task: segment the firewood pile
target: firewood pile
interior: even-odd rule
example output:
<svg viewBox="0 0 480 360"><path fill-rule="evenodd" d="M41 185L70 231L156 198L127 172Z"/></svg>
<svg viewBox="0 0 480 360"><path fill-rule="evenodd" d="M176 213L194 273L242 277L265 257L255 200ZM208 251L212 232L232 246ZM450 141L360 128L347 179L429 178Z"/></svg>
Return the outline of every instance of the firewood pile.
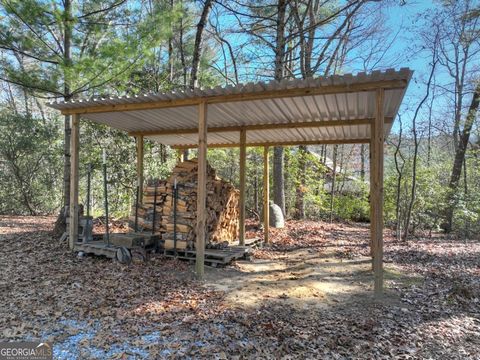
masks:
<svg viewBox="0 0 480 360"><path fill-rule="evenodd" d="M138 231L152 231L155 205L155 233L161 234L166 249L174 249L174 240L176 235L176 249L194 249L196 235L197 197L197 175L198 165L197 160L189 160L177 164L168 180L163 180L150 182L144 191L142 204L138 207ZM206 243L208 247L219 243L235 241L238 237L239 225L238 211L239 191L234 186L218 177L212 167L207 164L207 212L206 216L207 232ZM129 222L132 229L134 228L135 216L135 207L133 207ZM174 185L176 181L177 186L176 217L174 210L175 206ZM176 234L174 230L176 222Z"/></svg>

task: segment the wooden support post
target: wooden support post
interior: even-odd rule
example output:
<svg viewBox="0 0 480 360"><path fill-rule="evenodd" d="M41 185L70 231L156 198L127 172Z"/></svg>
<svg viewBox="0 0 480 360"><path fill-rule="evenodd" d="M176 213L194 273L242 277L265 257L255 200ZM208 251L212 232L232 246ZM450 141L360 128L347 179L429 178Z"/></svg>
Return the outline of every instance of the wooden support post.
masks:
<svg viewBox="0 0 480 360"><path fill-rule="evenodd" d="M264 239L265 243L270 243L269 236L269 147L265 145L264 150L264 170L263 179L264 183L263 188L263 207L264 229Z"/></svg>
<svg viewBox="0 0 480 360"><path fill-rule="evenodd" d="M182 149L177 149L177 162L179 163L184 161L184 150Z"/></svg>
<svg viewBox="0 0 480 360"><path fill-rule="evenodd" d="M140 136L136 136L136 143L137 161L136 165L137 173L137 183L139 187L139 191L140 203L143 202L143 196L144 174L144 139L143 135L138 135Z"/></svg>
<svg viewBox="0 0 480 360"><path fill-rule="evenodd" d="M196 236L196 274L199 280L204 278L204 259L206 231L206 217L207 213L206 206L206 198L207 166L207 102L201 102L198 107L199 124L198 143L198 178L197 201L197 213Z"/></svg>
<svg viewBox="0 0 480 360"><path fill-rule="evenodd" d="M374 239L373 231L374 233L373 222L373 215L375 210L373 203L373 192L372 188L374 181L374 170L372 152L373 154L372 147L372 137L370 140L369 148L370 180L369 178L370 190L370 199L369 203L370 207L370 239L369 243L370 247L370 255L372 259L371 267L372 265L372 271L374 271L374 244L373 238ZM375 130L373 124L370 126L372 135Z"/></svg>
<svg viewBox="0 0 480 360"><path fill-rule="evenodd" d="M370 189L371 211L371 243L373 255L374 285L374 291L376 296L381 296L383 292L383 183L384 151L383 147L385 138L384 133L384 89L380 89L376 91L376 114L375 121L371 127L371 142L370 146L371 152L371 178Z"/></svg>
<svg viewBox="0 0 480 360"><path fill-rule="evenodd" d="M246 182L246 130L243 128L240 132L240 187L239 210L239 245L244 247L245 243L245 204Z"/></svg>
<svg viewBox="0 0 480 360"><path fill-rule="evenodd" d="M70 178L70 196L69 219L69 246L70 250L74 249L75 244L78 240L79 212L79 197L78 193L79 187L79 132L80 114L73 114L71 118L71 129L70 152L71 169Z"/></svg>

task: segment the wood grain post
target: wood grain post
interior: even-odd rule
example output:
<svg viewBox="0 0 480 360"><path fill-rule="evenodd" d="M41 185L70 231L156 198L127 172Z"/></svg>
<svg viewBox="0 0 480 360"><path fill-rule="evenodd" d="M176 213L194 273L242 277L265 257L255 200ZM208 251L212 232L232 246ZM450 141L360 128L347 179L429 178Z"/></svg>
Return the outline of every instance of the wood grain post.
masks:
<svg viewBox="0 0 480 360"><path fill-rule="evenodd" d="M374 251L375 243L374 241L375 235L374 236L375 231L373 217L375 210L374 204L373 185L375 178L374 174L375 172L375 166L373 163L373 144L372 140L373 138L373 134L375 131L375 125L373 121L370 125L370 131L371 135L370 139L370 143L368 147L368 154L369 158L368 158L370 166L370 243L370 255L372 258L372 271L375 271L374 263L373 259L375 258L375 249Z"/></svg>
<svg viewBox="0 0 480 360"><path fill-rule="evenodd" d="M78 233L79 219L78 215L79 209L79 157L79 134L80 114L74 114L71 118L71 128L70 151L71 157L70 192L69 222L69 247L72 251L78 239Z"/></svg>
<svg viewBox="0 0 480 360"><path fill-rule="evenodd" d="M242 129L240 132L240 183L239 214L239 245L244 247L245 243L245 206L246 184L246 130Z"/></svg>
<svg viewBox="0 0 480 360"><path fill-rule="evenodd" d="M370 185L371 211L371 243L373 255L374 285L375 296L380 297L383 293L383 200L383 185L384 151L383 147L385 138L384 133L384 89L378 89L376 92L376 113L375 120L372 124L371 129L371 142L370 146L371 150L371 181Z"/></svg>
<svg viewBox="0 0 480 360"><path fill-rule="evenodd" d="M264 243L270 243L269 234L269 147L265 145L264 150L264 162L263 185L263 207L264 229Z"/></svg>
<svg viewBox="0 0 480 360"><path fill-rule="evenodd" d="M136 136L136 159L137 183L139 187L139 191L140 203L143 202L143 196L144 174L144 139L143 135L140 135Z"/></svg>
<svg viewBox="0 0 480 360"><path fill-rule="evenodd" d="M184 149L177 149L177 162L179 163L184 161Z"/></svg>
<svg viewBox="0 0 480 360"><path fill-rule="evenodd" d="M198 107L199 124L198 143L198 177L197 200L197 213L196 236L196 274L198 279L203 279L204 275L205 237L206 239L206 217L207 213L206 206L206 196L207 166L207 102L201 102Z"/></svg>

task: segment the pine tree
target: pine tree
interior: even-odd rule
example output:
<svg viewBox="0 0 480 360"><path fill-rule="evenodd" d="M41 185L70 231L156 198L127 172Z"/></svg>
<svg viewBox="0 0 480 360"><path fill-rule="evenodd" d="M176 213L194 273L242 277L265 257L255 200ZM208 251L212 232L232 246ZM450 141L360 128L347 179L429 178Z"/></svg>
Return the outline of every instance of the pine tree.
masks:
<svg viewBox="0 0 480 360"><path fill-rule="evenodd" d="M0 27L0 47L5 54L0 61L0 79L17 85L27 90L37 97L68 101L81 95L104 95L114 91L111 85L115 85L116 91L124 91L126 80L132 71L148 58L150 48L163 39L165 32L158 24L166 23L160 17L171 16L168 12L142 18L142 6L129 6L126 0L93 1L95 0L77 1L68 0L47 2L39 0L0 0L0 13L3 18ZM64 206L69 206L70 172L70 117L64 116ZM152 27L159 30L152 33Z"/></svg>

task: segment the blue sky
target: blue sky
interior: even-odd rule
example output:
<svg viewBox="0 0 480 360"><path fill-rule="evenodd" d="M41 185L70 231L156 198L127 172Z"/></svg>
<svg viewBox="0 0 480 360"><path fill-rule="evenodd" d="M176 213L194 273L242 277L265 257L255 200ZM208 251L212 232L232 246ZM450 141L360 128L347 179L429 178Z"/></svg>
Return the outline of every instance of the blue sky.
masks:
<svg viewBox="0 0 480 360"><path fill-rule="evenodd" d="M404 125L410 126L414 111L424 96L426 91L426 83L431 70L431 53L428 51L421 51L422 42L418 34L418 30L421 26L422 31L428 31L423 14L431 15L432 11L440 6L440 1L413 0L413 1L406 0L405 6L393 6L388 10L386 18L387 20L386 27L392 31L392 34L398 34L394 41L390 50L396 61L395 67L408 67L414 71L414 75L411 82L399 113L403 115ZM436 96L435 101L433 117L433 121L448 122L452 105L451 101L451 96ZM449 89L452 89L452 79L441 65L437 65L435 73L434 80L438 84L448 84ZM424 105L421 110L417 121L425 120L428 107ZM394 126L393 131L398 131L398 120ZM470 100L465 98L464 105L468 105ZM480 57L477 62L480 66Z"/></svg>
<svg viewBox="0 0 480 360"><path fill-rule="evenodd" d="M374 68L379 69L408 67L414 71L414 77L409 86L408 91L403 103L401 111L404 115L405 123L408 123L414 109L425 93L424 79L429 75L429 53L413 52L421 45L414 30L423 23L421 14L439 5L431 1L421 0L406 0L406 5L400 6L401 0L391 0L391 6L384 7L385 28L389 30L387 42L391 44L385 56ZM245 43L249 44L243 50L246 54L255 52L268 54L271 50L266 50L259 46L251 45L251 39L248 35L240 33L233 34L228 33L229 40L236 46ZM239 66L241 81L258 81L254 74L260 64L253 62L248 66L243 65ZM221 31L236 27L239 31L236 19L232 16L221 15L219 19ZM344 69L344 73L355 73L363 70L361 64L353 62L348 64ZM269 55L266 66L270 69L268 75L271 76L272 59ZM222 58L218 58L217 65L224 66ZM227 65L230 72L232 67ZM355 52L351 56L356 57Z"/></svg>
<svg viewBox="0 0 480 360"><path fill-rule="evenodd" d="M394 34L398 34L395 40L392 44L391 52L396 58L401 67L408 67L414 71L414 75L410 84L399 112L405 116L404 119L408 126L413 116L414 109L424 95L425 91L424 79L428 76L430 69L429 65L430 59L429 54L423 53L413 53L412 50L420 45L414 31L416 27L421 25L423 18L421 14L435 7L434 2L425 0L409 1L407 0L405 5L391 7L387 13L387 22L386 27L392 30ZM394 126L393 131L398 131L398 120Z"/></svg>

